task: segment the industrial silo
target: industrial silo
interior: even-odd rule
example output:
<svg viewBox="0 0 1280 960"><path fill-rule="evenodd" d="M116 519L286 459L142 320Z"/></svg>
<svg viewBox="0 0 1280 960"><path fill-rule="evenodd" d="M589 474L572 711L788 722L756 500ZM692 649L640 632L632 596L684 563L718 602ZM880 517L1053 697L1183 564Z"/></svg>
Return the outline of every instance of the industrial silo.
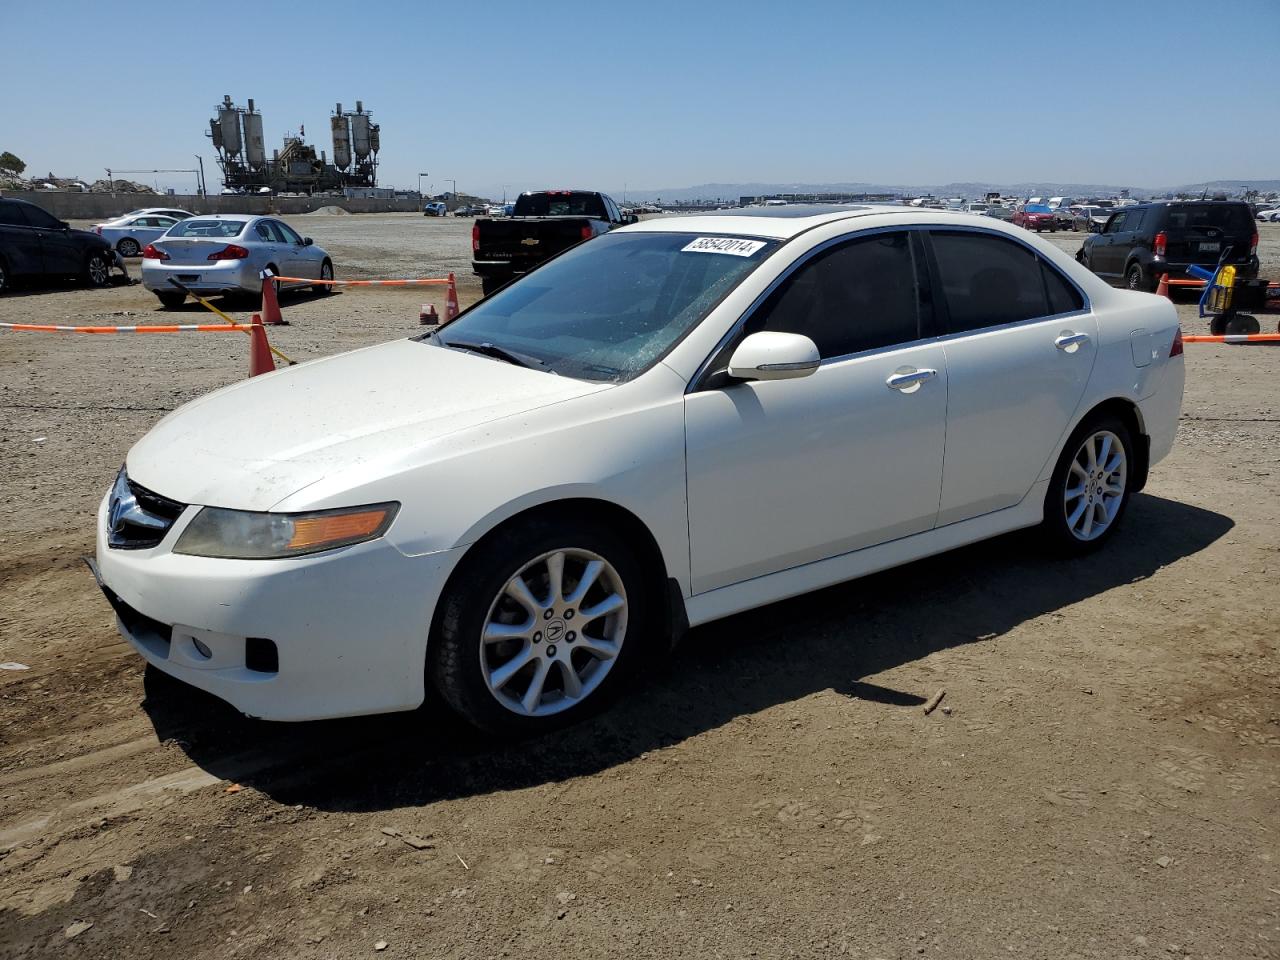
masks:
<svg viewBox="0 0 1280 960"><path fill-rule="evenodd" d="M352 143L356 159L361 162L369 157L371 151L370 136L370 115L363 111L362 101L357 101L357 109L355 114L351 115L351 129Z"/></svg>
<svg viewBox="0 0 1280 960"><path fill-rule="evenodd" d="M338 169L345 170L350 166L351 158L351 133L348 116L343 113L341 103L337 103L335 112L331 120L334 164Z"/></svg>
<svg viewBox="0 0 1280 960"><path fill-rule="evenodd" d="M229 96L224 96L224 101L218 108L218 122L221 129L224 152L231 157L236 157L241 153L242 145L239 117L239 112L233 105Z"/></svg>
<svg viewBox="0 0 1280 960"><path fill-rule="evenodd" d="M243 115L243 122L246 158L249 166L256 171L263 168L265 164L265 145L263 137L263 119L260 113L255 112L253 99L249 99L247 112Z"/></svg>

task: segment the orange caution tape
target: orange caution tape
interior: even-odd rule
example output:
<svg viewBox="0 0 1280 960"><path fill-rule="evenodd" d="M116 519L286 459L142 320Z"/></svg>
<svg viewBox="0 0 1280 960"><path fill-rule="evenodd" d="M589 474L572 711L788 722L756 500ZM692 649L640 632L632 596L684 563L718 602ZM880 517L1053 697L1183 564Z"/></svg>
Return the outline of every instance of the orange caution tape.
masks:
<svg viewBox="0 0 1280 960"><path fill-rule="evenodd" d="M345 286L410 286L447 285L451 282L447 279L401 279L379 280L318 280L312 279L280 276L272 278L284 282L291 282Z"/></svg>
<svg viewBox="0 0 1280 960"><path fill-rule="evenodd" d="M1182 339L1184 343L1280 343L1280 333L1274 334L1244 334L1210 335L1184 335Z"/></svg>
<svg viewBox="0 0 1280 960"><path fill-rule="evenodd" d="M18 331L95 334L138 333L220 332L239 331L250 332L251 326L246 324L211 324L108 326L88 326L0 323L0 328Z"/></svg>

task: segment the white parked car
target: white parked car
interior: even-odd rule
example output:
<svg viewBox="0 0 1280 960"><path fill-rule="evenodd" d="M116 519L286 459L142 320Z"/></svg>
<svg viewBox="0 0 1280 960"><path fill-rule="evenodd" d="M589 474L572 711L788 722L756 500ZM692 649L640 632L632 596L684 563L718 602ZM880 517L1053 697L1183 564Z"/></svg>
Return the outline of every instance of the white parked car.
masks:
<svg viewBox="0 0 1280 960"><path fill-rule="evenodd" d="M217 295L260 294L264 269L275 275L303 279L279 285L281 289L311 286L306 280L333 280L333 263L328 254L308 237L303 237L281 220L266 216L213 215L189 218L173 225L163 236L144 248L141 274L144 287L155 294L167 309L182 305L187 295L169 282L172 277L197 294ZM312 287L319 294L332 290L328 284L317 284Z"/></svg>
<svg viewBox="0 0 1280 960"><path fill-rule="evenodd" d="M1178 319L1168 299L1112 288L1051 244L991 218L907 208L787 208L636 223L579 245L490 296L435 332L320 360L227 387L171 413L134 446L97 516L97 568L124 635L151 664L260 718L294 720L410 709L436 693L482 729L534 731L588 712L684 628L1020 528L1033 527L1070 554L1102 546L1117 530L1129 499L1173 445L1185 379Z"/></svg>
<svg viewBox="0 0 1280 960"><path fill-rule="evenodd" d="M122 257L137 257L147 245L163 236L180 219L157 213L144 213L139 215L130 215L96 225L93 231L112 244Z"/></svg>

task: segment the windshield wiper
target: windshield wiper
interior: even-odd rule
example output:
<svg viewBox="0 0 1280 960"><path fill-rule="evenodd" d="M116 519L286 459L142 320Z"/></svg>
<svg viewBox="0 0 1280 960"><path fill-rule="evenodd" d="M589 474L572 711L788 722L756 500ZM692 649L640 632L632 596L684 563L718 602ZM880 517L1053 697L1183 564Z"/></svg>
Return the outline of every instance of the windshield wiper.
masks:
<svg viewBox="0 0 1280 960"><path fill-rule="evenodd" d="M472 343L461 341L447 341L439 339L444 346L473 352L501 360L525 368L539 367L549 369L544 362L534 357L524 354L519 354L489 342Z"/></svg>

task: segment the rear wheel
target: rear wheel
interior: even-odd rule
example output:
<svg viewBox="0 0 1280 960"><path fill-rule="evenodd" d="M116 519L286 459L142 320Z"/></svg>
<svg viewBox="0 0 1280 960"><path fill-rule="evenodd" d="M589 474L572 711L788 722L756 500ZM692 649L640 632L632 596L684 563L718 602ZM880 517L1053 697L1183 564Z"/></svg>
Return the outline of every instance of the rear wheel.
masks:
<svg viewBox="0 0 1280 960"><path fill-rule="evenodd" d="M181 307L186 299L186 294L179 291L171 292L157 291L156 295L163 309L177 309Z"/></svg>
<svg viewBox="0 0 1280 960"><path fill-rule="evenodd" d="M6 265L2 259L0 259L0 294L7 292L10 283Z"/></svg>
<svg viewBox="0 0 1280 960"><path fill-rule="evenodd" d="M117 246L117 250L122 257L130 258L138 256L141 252L141 248L137 241L127 237L120 240Z"/></svg>
<svg viewBox="0 0 1280 960"><path fill-rule="evenodd" d="M1069 554L1081 554L1097 548L1111 536L1120 521L1130 496L1130 479L1133 474L1133 441L1126 425L1114 416L1105 415L1089 419L1074 431L1065 447L1050 481L1041 530L1057 551Z"/></svg>
<svg viewBox="0 0 1280 960"><path fill-rule="evenodd" d="M1139 262L1135 261L1126 269L1125 280L1127 288L1131 290L1146 292L1153 292L1153 287L1147 272Z"/></svg>
<svg viewBox="0 0 1280 960"><path fill-rule="evenodd" d="M92 287L105 287L110 281L110 264L106 255L100 252L96 252L89 255L86 261L84 275L86 282Z"/></svg>
<svg viewBox="0 0 1280 960"><path fill-rule="evenodd" d="M468 721L486 731L529 735L573 722L600 708L642 662L652 606L656 601L640 563L625 542L603 526L566 516L535 518L499 531L469 555L442 597L439 618L429 642L428 673L443 698Z"/></svg>

